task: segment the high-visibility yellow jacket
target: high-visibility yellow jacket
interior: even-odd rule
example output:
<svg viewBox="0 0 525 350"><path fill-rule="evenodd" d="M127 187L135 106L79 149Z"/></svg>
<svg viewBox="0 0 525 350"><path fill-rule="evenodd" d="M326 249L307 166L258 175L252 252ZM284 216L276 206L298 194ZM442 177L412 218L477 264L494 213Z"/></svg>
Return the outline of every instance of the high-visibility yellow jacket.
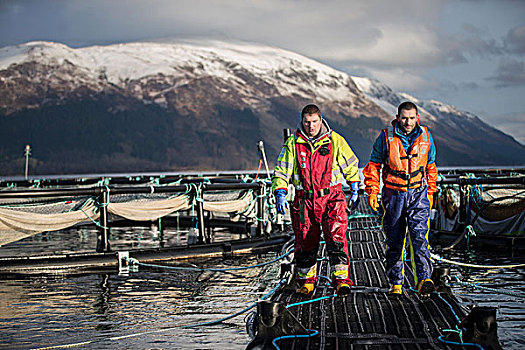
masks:
<svg viewBox="0 0 525 350"><path fill-rule="evenodd" d="M358 159L344 138L336 132L332 131L324 119L323 120L324 128L325 132L314 140L309 140L299 127L296 133L287 139L278 157L274 172L272 179L272 191L279 189L283 189L287 190L289 182L293 184L297 190L304 190L303 185L301 182L298 169L299 165L296 143L305 143L310 149L312 154L319 151L323 145L332 144L332 169L330 186L335 186L343 182L343 178L348 183L360 181L358 170Z"/></svg>

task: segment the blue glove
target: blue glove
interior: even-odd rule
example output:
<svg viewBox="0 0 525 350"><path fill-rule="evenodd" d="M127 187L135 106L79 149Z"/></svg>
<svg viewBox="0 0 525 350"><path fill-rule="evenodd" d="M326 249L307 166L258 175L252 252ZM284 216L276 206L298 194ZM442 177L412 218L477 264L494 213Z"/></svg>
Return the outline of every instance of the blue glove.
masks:
<svg viewBox="0 0 525 350"><path fill-rule="evenodd" d="M351 185L352 193L350 198L348 202L348 206L350 210L352 210L356 209L360 201L359 194L359 182L353 182L349 185Z"/></svg>
<svg viewBox="0 0 525 350"><path fill-rule="evenodd" d="M286 199L286 190L282 189L277 189L275 192L276 200L276 204L277 212L280 214L285 215L288 208L288 203Z"/></svg>

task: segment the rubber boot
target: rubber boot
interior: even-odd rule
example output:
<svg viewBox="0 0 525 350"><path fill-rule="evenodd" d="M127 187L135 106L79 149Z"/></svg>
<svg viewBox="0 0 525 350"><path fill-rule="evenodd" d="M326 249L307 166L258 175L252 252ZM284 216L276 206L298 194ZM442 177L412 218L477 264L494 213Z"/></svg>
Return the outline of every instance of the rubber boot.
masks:
<svg viewBox="0 0 525 350"><path fill-rule="evenodd" d="M402 293L402 285L392 285L389 290L388 293L388 294L393 295L401 295Z"/></svg>
<svg viewBox="0 0 525 350"><path fill-rule="evenodd" d="M314 290L314 284L312 283L305 283L295 291L299 294L301 294L306 296L311 294Z"/></svg>
<svg viewBox="0 0 525 350"><path fill-rule="evenodd" d="M424 300L425 299L429 298L431 293L435 291L435 287L433 281L430 279L425 279L418 282L418 294L420 298Z"/></svg>
<svg viewBox="0 0 525 350"><path fill-rule="evenodd" d="M342 296L350 294L350 290L351 284L345 283L344 282L339 284L338 284L336 288L336 292L337 296Z"/></svg>

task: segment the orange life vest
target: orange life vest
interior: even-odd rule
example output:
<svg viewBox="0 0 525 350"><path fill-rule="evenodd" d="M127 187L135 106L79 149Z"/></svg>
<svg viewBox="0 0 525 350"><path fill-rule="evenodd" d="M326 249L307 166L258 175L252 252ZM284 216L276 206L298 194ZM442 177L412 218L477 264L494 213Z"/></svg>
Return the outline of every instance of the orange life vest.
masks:
<svg viewBox="0 0 525 350"><path fill-rule="evenodd" d="M402 142L399 138L394 136L394 126L390 126L383 130L386 138L386 142L388 158L384 165L383 174L383 182L386 187L400 191L407 191L408 188L418 188L427 182L426 168L428 161L428 152L430 148L430 139L427 127L421 126L422 132L414 141L407 153L404 148Z"/></svg>

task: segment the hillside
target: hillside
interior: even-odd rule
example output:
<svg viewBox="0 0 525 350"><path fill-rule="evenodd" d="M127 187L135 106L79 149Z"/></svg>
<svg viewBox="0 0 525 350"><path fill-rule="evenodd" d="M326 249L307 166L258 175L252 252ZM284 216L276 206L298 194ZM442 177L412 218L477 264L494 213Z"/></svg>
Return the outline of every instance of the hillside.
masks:
<svg viewBox="0 0 525 350"><path fill-rule="evenodd" d="M344 135L357 153L362 167L367 161L372 143L381 128L388 124L400 100L411 99L423 108L421 121L430 126L438 148L438 165L502 165L525 164L525 148L509 136L483 122L475 116L435 101L419 101L413 97L395 92L380 82L351 76L315 61L288 51L255 44L214 42L157 43L136 43L78 48L74 49L58 43L33 42L0 49L0 159L2 163L2 175L18 175L23 171L23 151L25 144L32 144L31 170L33 174L140 171L169 171L189 169L254 169L258 164L257 140L264 139L270 163L275 159L282 144L282 128L296 129L301 108L310 101L318 104L332 127Z"/></svg>

